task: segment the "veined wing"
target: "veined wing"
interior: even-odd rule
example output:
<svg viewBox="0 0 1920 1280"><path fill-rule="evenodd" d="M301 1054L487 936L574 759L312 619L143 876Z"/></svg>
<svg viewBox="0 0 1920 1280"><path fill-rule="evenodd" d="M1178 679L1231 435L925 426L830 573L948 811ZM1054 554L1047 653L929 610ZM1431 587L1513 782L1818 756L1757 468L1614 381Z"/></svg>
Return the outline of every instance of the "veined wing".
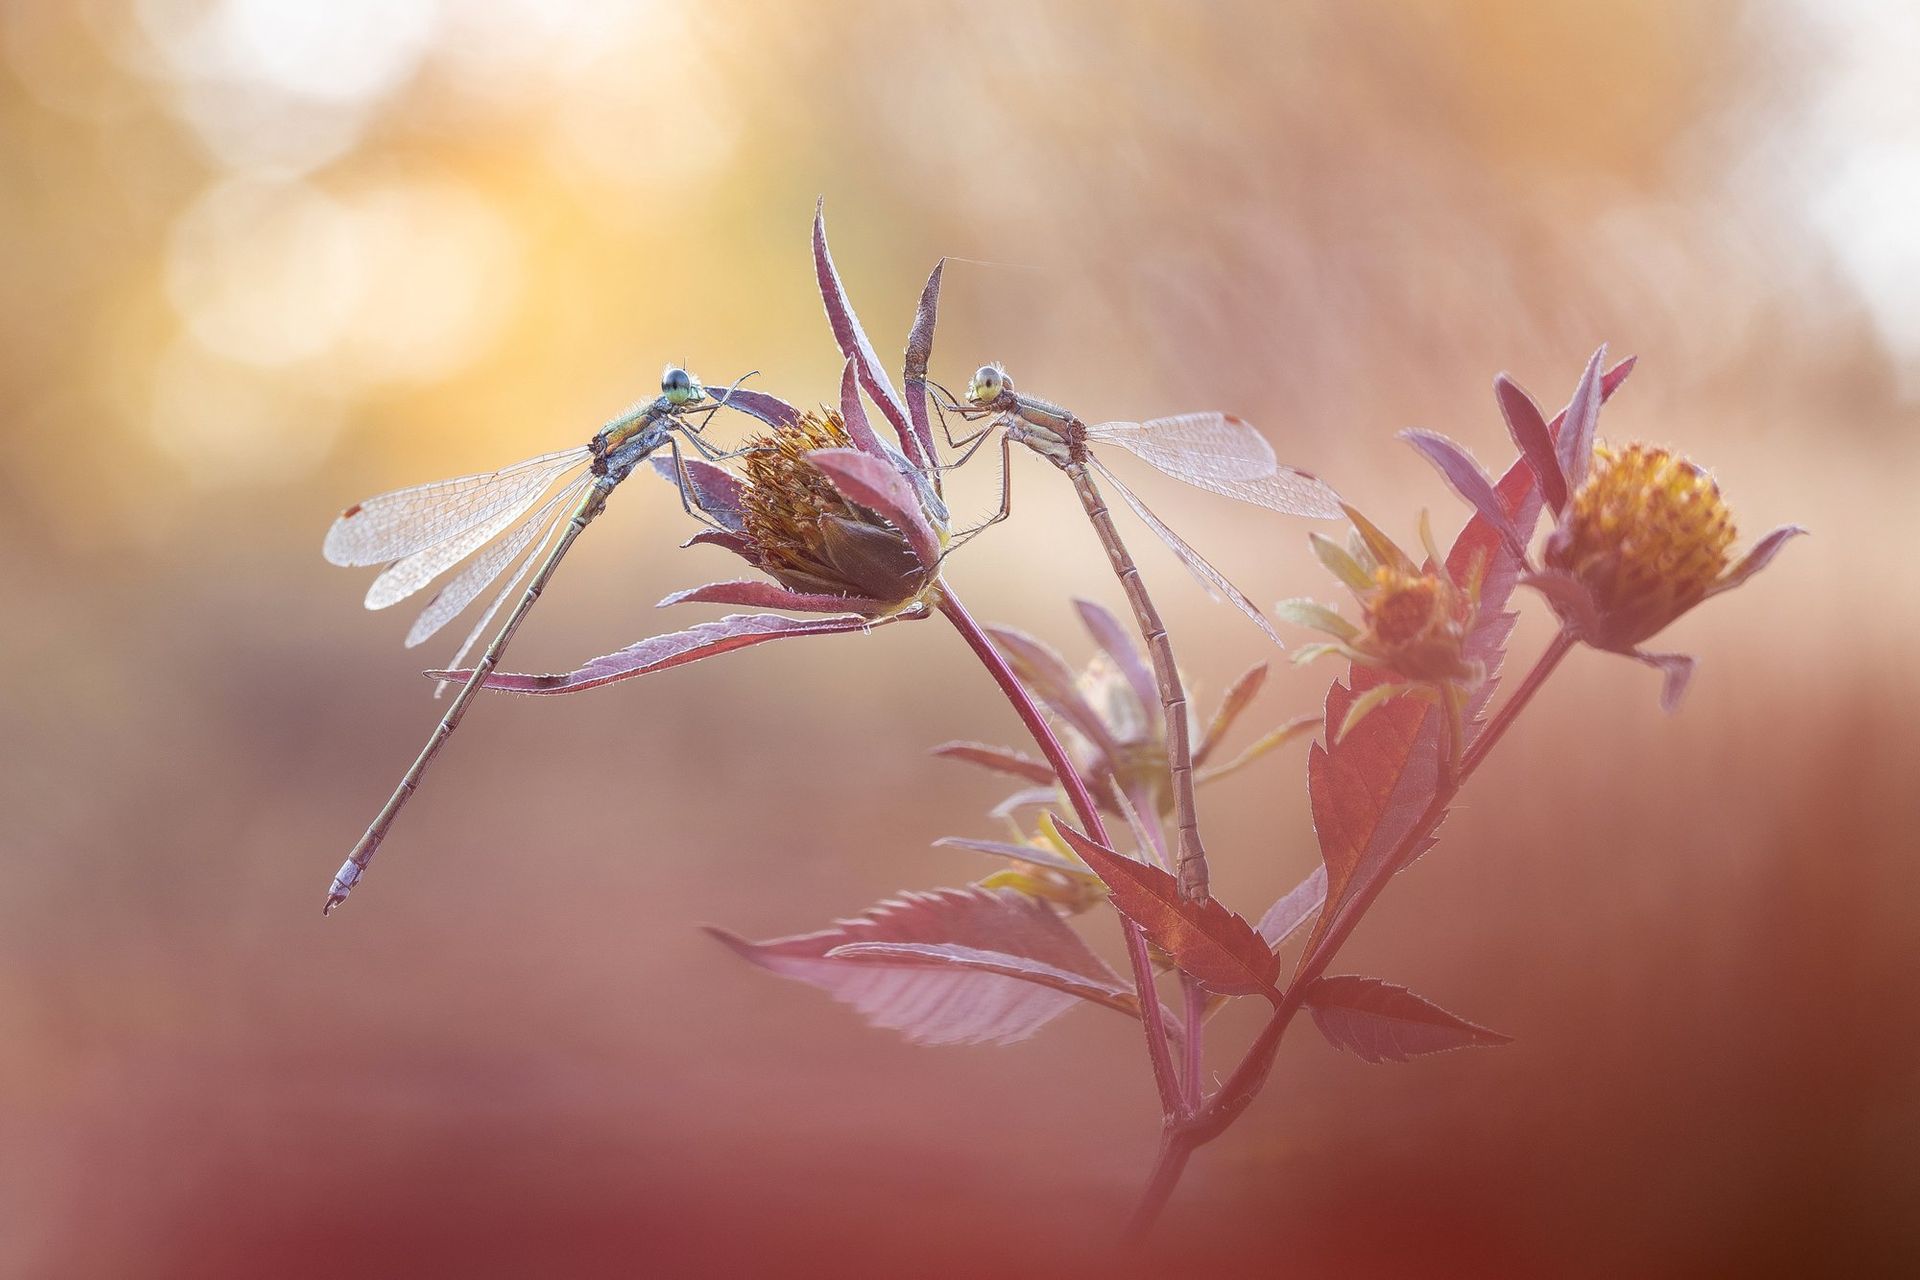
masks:
<svg viewBox="0 0 1920 1280"><path fill-rule="evenodd" d="M591 449L581 446L531 458L495 472L459 477L383 494L352 506L336 520L325 538L323 554L333 565L356 566L402 560L498 518L502 527L539 498L563 473L589 460Z"/></svg>
<svg viewBox="0 0 1920 1280"><path fill-rule="evenodd" d="M1286 514L1331 518L1342 516L1339 497L1328 485L1307 473L1279 463L1268 442L1244 419L1217 412L1200 412L1140 422L1106 422L1088 428L1089 441L1118 445L1168 475L1206 490Z"/></svg>
<svg viewBox="0 0 1920 1280"><path fill-rule="evenodd" d="M364 603L368 609L383 609L421 590L434 579L497 536L524 513L553 484L553 477L530 471L513 492L502 490L486 519L474 523L444 540L391 563L371 584Z"/></svg>
<svg viewBox="0 0 1920 1280"><path fill-rule="evenodd" d="M448 669L462 668L468 655L487 631L493 619L508 599L512 598L521 583L546 554L561 523L556 521L547 525L545 533L538 537L531 550L494 596L466 636ZM583 490L591 481L591 476L583 476L556 496L555 502L567 499ZM436 698L445 689L447 682L441 681L435 688Z"/></svg>
<svg viewBox="0 0 1920 1280"><path fill-rule="evenodd" d="M1257 606L1192 547L1169 528L1136 496L1096 458L1089 458L1090 464L1122 498L1135 514L1162 539L1214 599L1232 602L1278 645L1283 643L1272 625Z"/></svg>
<svg viewBox="0 0 1920 1280"><path fill-rule="evenodd" d="M425 607L408 633L405 643L410 648L423 643L459 614L508 567L555 518L556 509L579 493L590 479L584 475L562 489L502 538L476 556L460 573L443 585Z"/></svg>

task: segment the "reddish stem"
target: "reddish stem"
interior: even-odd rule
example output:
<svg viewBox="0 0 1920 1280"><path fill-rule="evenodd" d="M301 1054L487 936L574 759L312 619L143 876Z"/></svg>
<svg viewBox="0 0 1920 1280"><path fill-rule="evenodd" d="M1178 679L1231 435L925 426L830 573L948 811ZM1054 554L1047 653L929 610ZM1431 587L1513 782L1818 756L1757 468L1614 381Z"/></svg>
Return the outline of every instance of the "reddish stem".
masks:
<svg viewBox="0 0 1920 1280"><path fill-rule="evenodd" d="M1383 876L1362 892L1320 946L1314 959L1295 975L1264 1028L1222 1088L1184 1122L1170 1126L1130 1228L1136 1238L1148 1232L1173 1191L1192 1151L1221 1135L1257 1097L1271 1069L1281 1041L1312 982L1320 976L1391 878ZM1519 685L1463 755L1457 778L1439 789L1420 820L1402 841L1391 861L1397 865L1411 848L1430 834L1462 787L1576 642L1565 630L1557 633Z"/></svg>
<svg viewBox="0 0 1920 1280"><path fill-rule="evenodd" d="M1041 711L1004 658L968 610L943 583L938 606L994 678L1059 779L1082 827L1092 840L1111 846L1104 824L1084 779L1057 739ZM1164 1115L1171 1121L1191 1114L1182 1102L1171 1059L1167 1029L1163 1021L1145 936L1140 927L1122 914L1121 920L1155 1081ZM1196 1038L1189 1027L1188 1040Z"/></svg>

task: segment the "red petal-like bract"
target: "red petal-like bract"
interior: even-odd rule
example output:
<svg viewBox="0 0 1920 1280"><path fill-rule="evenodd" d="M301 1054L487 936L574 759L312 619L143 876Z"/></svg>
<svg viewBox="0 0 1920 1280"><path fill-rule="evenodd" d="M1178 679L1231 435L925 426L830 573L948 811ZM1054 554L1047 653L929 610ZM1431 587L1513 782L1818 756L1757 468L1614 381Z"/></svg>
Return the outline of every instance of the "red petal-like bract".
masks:
<svg viewBox="0 0 1920 1280"><path fill-rule="evenodd" d="M1564 425L1554 439L1563 474L1570 493L1577 491L1586 478L1591 465L1599 411L1606 396L1602 371L1606 350L1604 342L1590 358L1563 417Z"/></svg>
<svg viewBox="0 0 1920 1280"><path fill-rule="evenodd" d="M928 412L926 383L936 321L939 297L945 261L944 257L930 273L917 307L915 319L909 333L903 369L903 386L908 414L914 433L921 441L929 457L937 456L931 422ZM936 470L929 473L937 493L940 487L941 473Z"/></svg>
<svg viewBox="0 0 1920 1280"><path fill-rule="evenodd" d="M1369 668L1350 666L1345 682L1331 685L1325 704L1326 746L1315 744L1308 758L1309 795L1327 877L1327 901L1301 954L1295 973L1303 973L1324 962L1321 951L1357 904L1369 897L1381 881L1412 863L1432 842L1415 836L1438 791L1444 713L1432 703L1410 698L1390 699L1339 736L1352 701L1382 678ZM1466 657L1482 663L1489 676L1469 701L1466 730L1470 740L1493 693L1514 617L1504 610L1521 567L1502 534L1482 515L1472 516L1447 555L1447 569L1457 582L1479 575L1479 609L1465 648ZM1532 468L1524 458L1512 462L1494 489L1524 541L1538 520L1540 497ZM1609 398L1633 368L1629 357L1599 380L1599 400ZM1549 425L1549 435L1557 433L1568 415L1564 411Z"/></svg>
<svg viewBox="0 0 1920 1280"><path fill-rule="evenodd" d="M1433 432L1417 429L1401 431L1401 438L1406 440L1434 465L1447 483L1500 533L1508 548L1517 555L1525 555L1525 541L1511 521L1488 476L1466 449L1448 438Z"/></svg>
<svg viewBox="0 0 1920 1280"><path fill-rule="evenodd" d="M858 381L893 426L910 461L924 472L934 463L931 438L923 441L916 433L901 402L849 302L826 241L823 204L817 208L813 231L813 249L817 280L834 337L844 357L854 364Z"/></svg>
<svg viewBox="0 0 1920 1280"><path fill-rule="evenodd" d="M811 451L807 456L846 498L879 514L903 534L922 564L931 568L939 563L941 550L938 536L926 518L911 484L886 459L853 449L837 448Z"/></svg>
<svg viewBox="0 0 1920 1280"><path fill-rule="evenodd" d="M1319 978L1308 988L1304 999L1315 1022L1331 1044L1371 1063L1407 1061L1413 1057L1467 1047L1485 1047L1508 1043L1512 1038L1460 1018L1402 987L1369 977L1332 976Z"/></svg>
<svg viewBox="0 0 1920 1280"><path fill-rule="evenodd" d="M1108 656L1132 689L1149 722L1158 722L1161 696L1154 676L1133 641L1131 631L1123 626L1111 611L1091 600L1075 599L1074 604L1085 627L1096 643Z"/></svg>
<svg viewBox="0 0 1920 1280"><path fill-rule="evenodd" d="M495 673L484 680L485 689L537 695L574 693L616 681L648 674L774 639L864 630L884 623L858 614L811 619L796 619L770 614L731 615L678 632L653 637L591 661L570 673L540 675ZM429 678L459 683L472 677L472 670L426 672Z"/></svg>
<svg viewBox="0 0 1920 1280"><path fill-rule="evenodd" d="M1548 424L1530 395L1506 373L1496 376L1494 387L1496 399L1508 426L1509 434L1534 473L1549 509L1557 514L1564 508L1568 497L1567 485Z"/></svg>
<svg viewBox="0 0 1920 1280"><path fill-rule="evenodd" d="M786 977L809 983L856 1009L871 1022L925 1044L1007 1042L1023 1039L1083 999L1136 1016L1132 991L1048 905L1014 891L973 888L904 893L820 932L753 943L714 927L707 930L748 961ZM855 949L879 944L913 949L888 953Z"/></svg>
<svg viewBox="0 0 1920 1280"><path fill-rule="evenodd" d="M961 760L987 769L1021 778L1038 784L1051 785L1057 780L1054 770L1045 762L1008 749L972 742L956 741L943 744L932 749L931 754L941 757Z"/></svg>
<svg viewBox="0 0 1920 1280"><path fill-rule="evenodd" d="M1261 935L1244 919L1213 898L1193 902L1182 898L1177 880L1168 873L1122 855L1091 840L1062 822L1057 827L1072 848L1107 885L1113 904L1198 983L1221 995L1265 994L1277 998L1272 986L1279 965Z"/></svg>
<svg viewBox="0 0 1920 1280"><path fill-rule="evenodd" d="M802 415L796 407L774 395L744 388L735 388L712 393L715 400L724 402L722 406L745 413L769 426L777 428L791 425L799 421Z"/></svg>
<svg viewBox="0 0 1920 1280"><path fill-rule="evenodd" d="M681 485L684 466L684 487L688 500L697 508L710 516L728 531L737 533L744 527L741 508L744 487L738 478L726 470L697 457L683 457L677 465L674 456L663 457L656 455L651 460L654 470L671 483Z"/></svg>
<svg viewBox="0 0 1920 1280"><path fill-rule="evenodd" d="M857 377L857 361L849 356L843 366L840 396L840 407L842 423L858 451L871 456L884 458L888 455L871 425L862 402Z"/></svg>
<svg viewBox="0 0 1920 1280"><path fill-rule="evenodd" d="M1010 627L988 626L986 630L1018 676L1048 707L1111 758L1117 756L1118 749L1106 724L1081 693L1075 674L1058 652L1042 641Z"/></svg>

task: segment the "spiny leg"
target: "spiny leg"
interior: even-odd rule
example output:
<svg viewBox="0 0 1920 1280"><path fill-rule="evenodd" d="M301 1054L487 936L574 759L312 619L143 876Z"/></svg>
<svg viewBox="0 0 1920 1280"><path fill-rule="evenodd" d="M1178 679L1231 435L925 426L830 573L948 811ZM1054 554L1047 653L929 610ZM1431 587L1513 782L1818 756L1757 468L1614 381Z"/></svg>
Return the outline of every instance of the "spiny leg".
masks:
<svg viewBox="0 0 1920 1280"><path fill-rule="evenodd" d="M945 559L988 528L1007 519L1011 510L1011 438L1003 434L1001 438L1001 454L1002 490L999 511L982 522L952 537L939 558L943 565Z"/></svg>
<svg viewBox="0 0 1920 1280"><path fill-rule="evenodd" d="M667 441L674 463L676 489L684 510L698 521L719 532L732 532L703 510L696 507L689 498L689 491L695 488L687 470L685 459L679 447L676 434L668 436Z"/></svg>

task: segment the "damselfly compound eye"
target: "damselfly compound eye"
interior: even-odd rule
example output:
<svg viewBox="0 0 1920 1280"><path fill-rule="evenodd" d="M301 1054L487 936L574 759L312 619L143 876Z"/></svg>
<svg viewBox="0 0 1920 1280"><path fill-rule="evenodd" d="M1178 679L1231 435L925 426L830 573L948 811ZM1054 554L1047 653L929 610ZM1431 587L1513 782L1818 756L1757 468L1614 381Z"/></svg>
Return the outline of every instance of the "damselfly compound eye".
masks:
<svg viewBox="0 0 1920 1280"><path fill-rule="evenodd" d="M677 367L669 366L664 370L661 386L662 392L670 402L677 405L684 404L699 398L700 394L697 385L687 371Z"/></svg>
<svg viewBox="0 0 1920 1280"><path fill-rule="evenodd" d="M996 365L988 365L980 367L973 376L968 389L968 398L975 403L985 403L996 399L1010 382L1005 376L1003 369Z"/></svg>

